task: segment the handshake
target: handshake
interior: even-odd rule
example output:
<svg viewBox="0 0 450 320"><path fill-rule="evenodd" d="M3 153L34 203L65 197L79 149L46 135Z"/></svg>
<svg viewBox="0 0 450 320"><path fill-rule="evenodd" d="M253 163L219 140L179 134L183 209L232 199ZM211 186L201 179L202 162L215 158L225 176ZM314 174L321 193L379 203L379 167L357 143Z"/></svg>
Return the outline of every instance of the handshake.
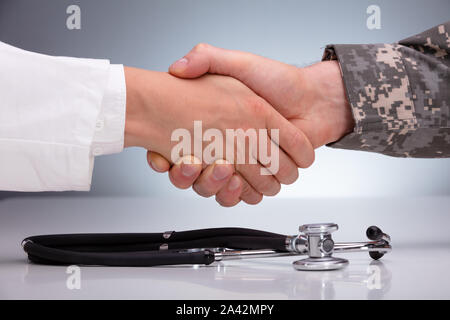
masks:
<svg viewBox="0 0 450 320"><path fill-rule="evenodd" d="M204 197L215 196L218 203L224 206L234 206L242 200L249 204L257 204L266 196L274 196L279 192L282 184L291 184L298 179L298 168L307 168L314 162L314 149L337 140L353 130L354 122L337 61L324 61L305 68L296 67L248 53L222 49L200 43L183 58L171 65L168 73L156 72L126 67L127 105L125 131L125 147L139 146L148 150L147 159L150 166L159 173L169 171L170 180L176 187L184 189L192 186L196 193Z"/></svg>

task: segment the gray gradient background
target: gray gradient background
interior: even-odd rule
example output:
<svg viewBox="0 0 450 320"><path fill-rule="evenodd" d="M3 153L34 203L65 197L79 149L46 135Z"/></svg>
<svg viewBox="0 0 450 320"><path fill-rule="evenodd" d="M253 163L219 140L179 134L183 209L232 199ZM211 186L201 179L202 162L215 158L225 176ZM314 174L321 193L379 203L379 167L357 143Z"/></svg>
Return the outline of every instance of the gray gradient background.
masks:
<svg viewBox="0 0 450 320"><path fill-rule="evenodd" d="M49 54L96 58L109 58L112 62L154 70L165 71L169 65L199 42L207 42L218 46L248 51L289 63L304 65L320 59L323 47L329 43L360 43L393 42L424 30L450 18L450 0L408 1L367 1L363 0L321 1L266 1L229 1L193 0L189 1L159 0L87 0L83 1L51 0L26 1L22 0L0 0L0 40L25 49ZM334 150L325 147L317 151L317 160L313 167L302 173L300 180L295 184L284 188L280 195L286 197L329 197L450 195L450 160L396 159L369 153ZM158 175L147 169L144 150L127 150L121 154L96 158L92 191L88 196L168 196L175 197L196 196L192 191L176 191L170 184L165 175ZM67 30L65 22L67 17L66 9L69 4L79 4L82 11L82 29L78 31ZM366 7L374 3L381 7L382 30L367 30L366 25ZM10 193L0 193L0 197L17 196Z"/></svg>
<svg viewBox="0 0 450 320"><path fill-rule="evenodd" d="M25 49L48 54L95 58L108 58L115 63L162 71L198 43L205 42L223 47L248 51L288 63L303 65L320 60L324 46L330 43L362 43L393 42L417 33L449 19L450 0L409 1L367 0L318 1L266 0L228 1L194 0L190 1L158 0L87 0L81 1L69 0L0 0L0 40ZM381 198L412 199L418 197L446 197L450 195L450 159L398 159L370 153L336 150L323 147L317 151L317 161L310 169L302 171L298 183L284 187L278 198L267 200L272 205L283 198L291 198L300 207L304 198ZM91 209L83 209L88 214L102 209L101 204L113 197L153 199L163 204L171 199L175 203L186 201L195 205L196 210L215 210L214 200L200 198L191 190L178 190L173 187L165 174L156 174L147 167L144 150L130 149L120 154L96 158L92 189L91 193L45 193L31 194L0 192L0 214L10 209L4 201L13 200L18 204L23 197L37 197L52 205L58 203L64 208L64 198L84 197L94 200ZM66 7L72 3L81 6L82 29L73 31L66 29ZM366 26L366 9L371 3L381 6L381 30L368 30ZM227 213L246 212L241 203L238 208L224 209ZM269 225L273 218L270 214L260 215ZM186 216L185 220L195 227L195 221ZM137 204L132 210L137 211L144 209ZM448 208L439 207L438 212L446 212ZM74 201L68 199L67 205L74 205ZM152 219L159 219L155 212ZM263 203L260 207L263 212L265 207ZM322 202L318 199L310 201Z"/></svg>

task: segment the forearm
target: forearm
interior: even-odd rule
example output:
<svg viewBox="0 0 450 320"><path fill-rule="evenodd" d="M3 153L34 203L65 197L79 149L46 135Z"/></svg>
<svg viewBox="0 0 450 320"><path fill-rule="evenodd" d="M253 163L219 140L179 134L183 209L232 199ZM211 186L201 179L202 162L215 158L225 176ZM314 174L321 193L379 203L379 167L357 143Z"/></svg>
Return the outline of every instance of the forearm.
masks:
<svg viewBox="0 0 450 320"><path fill-rule="evenodd" d="M449 41L450 23L448 22L395 44L359 45L340 45L328 46L324 59L338 59L341 66L347 93L355 121L355 130L331 146L339 148L369 151L400 157L422 157L427 158L450 157L450 130L449 126L450 86L450 50Z"/></svg>

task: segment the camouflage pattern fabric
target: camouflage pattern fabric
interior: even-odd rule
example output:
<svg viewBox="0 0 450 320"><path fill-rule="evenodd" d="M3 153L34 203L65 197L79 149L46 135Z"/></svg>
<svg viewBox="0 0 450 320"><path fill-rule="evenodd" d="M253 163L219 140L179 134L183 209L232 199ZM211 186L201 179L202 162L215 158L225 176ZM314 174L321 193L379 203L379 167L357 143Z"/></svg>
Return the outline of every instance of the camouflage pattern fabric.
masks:
<svg viewBox="0 0 450 320"><path fill-rule="evenodd" d="M450 157L450 21L394 44L330 45L326 47L323 60L337 59L339 62L348 97L356 124L354 131L328 146L336 148L376 152L397 157L439 158Z"/></svg>

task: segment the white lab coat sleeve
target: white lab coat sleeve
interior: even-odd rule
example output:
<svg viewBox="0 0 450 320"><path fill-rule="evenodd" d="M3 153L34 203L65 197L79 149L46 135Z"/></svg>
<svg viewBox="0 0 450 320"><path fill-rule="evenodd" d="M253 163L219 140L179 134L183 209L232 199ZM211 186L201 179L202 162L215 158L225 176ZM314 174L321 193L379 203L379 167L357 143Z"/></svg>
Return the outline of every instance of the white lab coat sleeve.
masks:
<svg viewBox="0 0 450 320"><path fill-rule="evenodd" d="M15 191L65 191L69 190L84 191L90 190L95 155L115 153L122 151L125 119L125 85L123 65L110 65L108 60L85 59L65 57L55 57L22 50L0 42L0 190Z"/></svg>
<svg viewBox="0 0 450 320"><path fill-rule="evenodd" d="M124 145L125 113L126 109L126 88L124 70L123 65L111 65L109 74L108 83L102 102L101 110L96 122L95 132L91 149L93 156L112 154L122 152Z"/></svg>

